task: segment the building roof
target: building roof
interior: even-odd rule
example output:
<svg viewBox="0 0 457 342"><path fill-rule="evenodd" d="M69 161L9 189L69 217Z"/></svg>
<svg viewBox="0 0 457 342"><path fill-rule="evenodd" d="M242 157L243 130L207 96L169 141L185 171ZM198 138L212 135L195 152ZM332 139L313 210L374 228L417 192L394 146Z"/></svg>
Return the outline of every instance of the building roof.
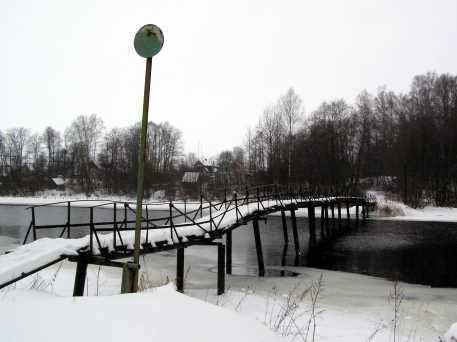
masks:
<svg viewBox="0 0 457 342"><path fill-rule="evenodd" d="M54 177L56 178L51 178L55 185L57 186L61 186L65 184L65 180L61 177Z"/></svg>

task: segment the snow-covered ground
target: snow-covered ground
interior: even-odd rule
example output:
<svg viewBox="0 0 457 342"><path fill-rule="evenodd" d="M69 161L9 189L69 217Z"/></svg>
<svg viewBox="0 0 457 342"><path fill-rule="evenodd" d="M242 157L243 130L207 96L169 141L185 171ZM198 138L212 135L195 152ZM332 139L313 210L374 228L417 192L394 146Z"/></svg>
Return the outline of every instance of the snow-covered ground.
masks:
<svg viewBox="0 0 457 342"><path fill-rule="evenodd" d="M175 277L176 259L174 251L145 256L142 260L140 287L145 290L139 294L119 295L121 270L114 268L89 266L86 290L89 297L71 298L76 264L65 261L53 266L0 291L0 341L73 341L106 339L112 341L148 339L171 341L312 341L313 331L316 341L393 341L394 307L392 297L393 283L383 279L355 274L298 267L285 268L299 273L299 277L263 278L235 275L227 277L227 294L216 297L216 275L213 270L216 264L216 250L211 247L196 246L186 249L186 295L177 294L170 285L163 285ZM457 325L450 326L457 321L457 289L434 288L409 284L400 284L402 298L398 322L397 341L438 341L440 336L447 342L457 342ZM387 201L377 192L378 203L389 205L389 214L393 212L401 216L385 218L380 211L371 219L389 219L443 221L457 221L457 208L427 208L415 210L397 202ZM58 246L61 250L78 248L68 241ZM235 267L245 267L245 260L237 260L234 254ZM312 301L318 287L321 291L314 307ZM307 216L307 210L297 212L297 216ZM322 276L322 287L315 286ZM7 265L1 265L2 272L7 269ZM351 208L351 216L355 215L355 208Z"/></svg>
<svg viewBox="0 0 457 342"><path fill-rule="evenodd" d="M0 318L0 339L5 342L14 341L78 342L85 341L166 341L231 342L235 341L272 342L278 340L277 336L259 322L239 315L235 313L176 292L172 284L136 294L74 298L57 296L43 291L17 290L3 295L1 299Z"/></svg>
<svg viewBox="0 0 457 342"><path fill-rule="evenodd" d="M365 341L393 341L393 328L394 306L389 296L393 289L393 283L379 278L347 273L299 267L286 268L301 274L297 277L263 278L237 275L227 276L227 294L216 297L216 248L199 246L186 249L186 267L185 294L198 300L175 293L170 286L131 295L119 295L121 269L95 266L89 266L86 288L89 297L71 299L76 264L66 261L55 265L0 292L0 336L2 341L76 341L84 338L95 341L101 338L113 341L124 341L127 335L134 339L160 339L166 341L207 341L311 341L312 332L315 331L315 341L338 341L342 342ZM457 289L446 289L400 283L403 296L398 322L401 341L437 341L457 319ZM163 285L175 277L176 258L174 252L159 253L142 258L142 275L139 286L143 289ZM312 315L311 292L305 292L312 285L316 285L322 276L322 286ZM242 267L242 260L235 260L235 267Z"/></svg>

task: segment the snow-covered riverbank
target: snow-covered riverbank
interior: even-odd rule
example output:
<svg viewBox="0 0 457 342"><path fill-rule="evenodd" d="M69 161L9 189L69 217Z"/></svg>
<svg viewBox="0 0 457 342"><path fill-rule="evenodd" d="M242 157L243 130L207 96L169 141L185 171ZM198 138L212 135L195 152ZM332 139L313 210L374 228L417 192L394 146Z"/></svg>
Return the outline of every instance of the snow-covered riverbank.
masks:
<svg viewBox="0 0 457 342"><path fill-rule="evenodd" d="M185 333L185 340L196 341L214 340L225 341L303 341L312 310L310 292L304 292L322 276L323 286L315 307L316 341L368 341L373 334L372 341L392 341L393 302L388 299L394 283L378 278L346 273L298 267L286 268L300 273L299 277L286 277L264 278L237 275L227 276L227 294L216 297L216 275L212 270L216 263L216 250L211 247L194 247L186 249L186 294L201 301L196 301L184 296L172 293L169 287L150 292L126 296L118 294L120 286L120 270L115 268L90 266L88 273L87 291L90 298L71 299L75 265L69 262L64 262L4 290L0 294L0 329L3 341L29 341L31 336L36 341L71 341L86 335L92 340L108 336L110 341L125 340L125 334L131 329L134 337L160 336L161 340L178 341ZM445 289L407 284L401 284L403 299L399 321L402 340L417 341L436 341L457 319L457 289ZM176 263L175 253L168 252L144 257L142 261L143 278L139 284L143 287L158 286L174 279ZM277 324L278 317L284 316L284 308L292 309L296 305L293 316L284 317L284 325ZM34 334L29 330L20 332L20 326L34 327L46 333ZM135 310L141 311L143 317L136 320ZM113 336L113 331L122 330L117 337ZM87 331L82 327L87 323ZM218 329L225 323L225 328Z"/></svg>
<svg viewBox="0 0 457 342"><path fill-rule="evenodd" d="M422 221L441 222L457 222L457 208L427 206L423 208L414 209L401 202L387 199L383 192L376 191L378 192L371 192L376 198L378 207L377 211L372 215L373 219L384 220Z"/></svg>

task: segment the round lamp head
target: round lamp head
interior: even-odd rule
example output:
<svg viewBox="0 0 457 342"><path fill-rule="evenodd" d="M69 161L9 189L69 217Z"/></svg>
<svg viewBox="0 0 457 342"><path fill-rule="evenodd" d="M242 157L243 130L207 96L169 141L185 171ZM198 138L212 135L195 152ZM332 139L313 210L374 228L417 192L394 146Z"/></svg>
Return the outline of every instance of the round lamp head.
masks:
<svg viewBox="0 0 457 342"><path fill-rule="evenodd" d="M148 58L152 57L158 53L161 49L163 45L164 41L164 37L162 31L158 26L151 24L147 24L140 28L136 34L134 41L134 47L136 51L141 57Z"/></svg>

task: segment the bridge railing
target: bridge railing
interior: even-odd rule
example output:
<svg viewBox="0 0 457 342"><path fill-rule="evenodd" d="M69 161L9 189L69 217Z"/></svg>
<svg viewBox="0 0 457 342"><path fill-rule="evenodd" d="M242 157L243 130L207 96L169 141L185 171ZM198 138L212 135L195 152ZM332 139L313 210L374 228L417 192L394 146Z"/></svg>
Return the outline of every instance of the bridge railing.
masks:
<svg viewBox="0 0 457 342"><path fill-rule="evenodd" d="M184 236L179 233L180 228L193 226L199 228L203 234L214 236L225 227L221 225L230 214L235 225L245 223L246 219L242 209L246 206L255 205L256 212L262 212L273 207L283 207L293 203L297 204L304 201L324 201L334 200L338 198L355 199L366 202L374 201L372 197L357 193L351 194L346 192L320 193L301 185L288 185L268 184L264 185L246 187L239 191L233 191L230 195L225 190L223 199L213 199L205 194L201 194L199 201L188 201L152 202L144 203L142 207L141 231L145 231L145 243L150 244L150 231L157 229L169 229L172 241L183 242ZM44 229L61 229L59 237L71 238L71 230L78 228L89 228L89 248L93 252L95 243L99 250L103 252L103 247L98 233L112 233L113 248L127 250L127 245L123 239L122 232L134 230L135 220L129 218L128 213L136 214L137 208L133 206L135 202L127 202L107 200L77 200L75 201L64 201L32 206L30 208L32 218L24 240L25 244L30 233L33 233L33 240L37 240L37 230ZM66 206L67 216L65 223L46 225L37 225L36 220L36 210L50 206ZM89 222L71 222L71 211L72 205L89 209ZM108 207L113 208L113 219L106 221L96 221L94 217L94 209L102 207ZM151 210L166 210L167 214L153 218L149 216ZM118 214L119 210L123 210L123 219L119 220ZM87 206L86 202L92 204Z"/></svg>

